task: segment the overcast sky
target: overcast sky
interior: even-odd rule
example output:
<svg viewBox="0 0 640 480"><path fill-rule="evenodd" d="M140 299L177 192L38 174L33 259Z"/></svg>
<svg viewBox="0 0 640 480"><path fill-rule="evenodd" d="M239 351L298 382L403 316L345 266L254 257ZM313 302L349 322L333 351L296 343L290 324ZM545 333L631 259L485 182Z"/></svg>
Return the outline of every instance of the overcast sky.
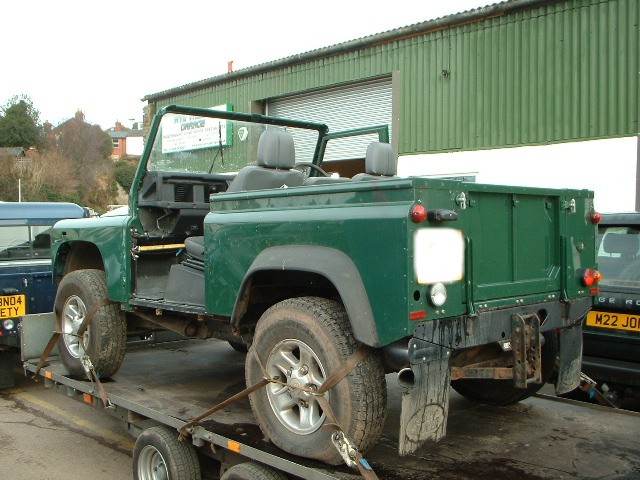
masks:
<svg viewBox="0 0 640 480"><path fill-rule="evenodd" d="M0 74L0 105L4 105L14 95L27 94L40 114L40 120L57 124L73 116L78 108L85 113L86 121L108 129L118 120L126 124L131 119L142 120L143 96L226 73L228 61L233 61L236 70L404 26L494 3L490 1L464 0L397 0L379 3L357 0L292 1L222 0L154 1L118 0L96 3L83 0L23 0L2 2L0 7L2 56Z"/></svg>

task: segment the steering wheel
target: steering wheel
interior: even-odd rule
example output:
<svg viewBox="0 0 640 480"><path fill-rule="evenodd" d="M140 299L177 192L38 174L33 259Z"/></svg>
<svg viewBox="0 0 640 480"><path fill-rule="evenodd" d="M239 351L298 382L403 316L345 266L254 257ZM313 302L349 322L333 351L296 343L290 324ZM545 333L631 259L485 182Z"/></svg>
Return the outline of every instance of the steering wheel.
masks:
<svg viewBox="0 0 640 480"><path fill-rule="evenodd" d="M317 165L310 162L298 162L292 167L295 169L302 169L307 168L311 170L314 170L318 172L323 176L325 177L329 177L332 175L327 172Z"/></svg>

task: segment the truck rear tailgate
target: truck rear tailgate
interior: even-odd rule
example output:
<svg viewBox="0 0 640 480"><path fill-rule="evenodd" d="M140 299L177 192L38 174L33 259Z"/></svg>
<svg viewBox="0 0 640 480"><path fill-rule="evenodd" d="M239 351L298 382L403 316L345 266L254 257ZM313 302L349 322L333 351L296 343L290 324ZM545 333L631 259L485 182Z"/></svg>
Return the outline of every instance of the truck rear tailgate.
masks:
<svg viewBox="0 0 640 480"><path fill-rule="evenodd" d="M592 266L588 259L594 254L583 247L594 243L595 227L587 218L592 206L592 194L587 191L564 190L552 191L543 189L523 188L514 192L513 186L508 190L493 186L466 184L466 213L462 211L460 217L460 226L464 229L467 240L467 279L473 287L472 296L474 302L489 301L493 299L541 294L565 293L570 296L578 294L580 287L577 272L581 266ZM573 235L568 238L567 231Z"/></svg>

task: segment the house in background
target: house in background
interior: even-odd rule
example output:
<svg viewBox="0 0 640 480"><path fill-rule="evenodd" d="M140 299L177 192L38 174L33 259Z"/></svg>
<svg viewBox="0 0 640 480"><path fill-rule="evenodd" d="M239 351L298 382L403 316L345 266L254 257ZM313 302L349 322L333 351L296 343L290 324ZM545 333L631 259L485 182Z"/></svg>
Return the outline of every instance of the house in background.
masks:
<svg viewBox="0 0 640 480"><path fill-rule="evenodd" d="M84 137L92 132L95 134L102 134L103 132L100 125L87 123L83 110L77 110L73 117L61 123L54 127L51 123L45 122L43 126L46 139L52 145L63 146L63 149L68 147L71 143L77 142L78 138ZM95 141L104 141L98 138L102 135L98 135Z"/></svg>
<svg viewBox="0 0 640 480"><path fill-rule="evenodd" d="M26 168L30 155L30 150L20 147L0 147L0 159L8 158L15 160L15 165L22 169Z"/></svg>
<svg viewBox="0 0 640 480"><path fill-rule="evenodd" d="M19 159L27 156L24 148L20 147L0 147L0 158L7 157Z"/></svg>
<svg viewBox="0 0 640 480"><path fill-rule="evenodd" d="M113 149L111 157L114 160L118 160L124 156L141 156L142 154L144 145L143 140L143 131L141 122L132 122L131 128L126 128L121 122L116 121L115 126L106 130L112 139Z"/></svg>
<svg viewBox="0 0 640 480"><path fill-rule="evenodd" d="M127 127L117 120L115 126L104 131L111 137L112 143L112 152L110 156L111 160L118 160L124 156L141 156L144 148L142 122L135 121L131 120L131 128ZM97 125L91 125L86 123L84 113L79 109L73 117L54 128L50 122L45 122L44 127L45 136L53 142L58 142L60 133L64 131L71 131L76 130L83 125L102 129Z"/></svg>

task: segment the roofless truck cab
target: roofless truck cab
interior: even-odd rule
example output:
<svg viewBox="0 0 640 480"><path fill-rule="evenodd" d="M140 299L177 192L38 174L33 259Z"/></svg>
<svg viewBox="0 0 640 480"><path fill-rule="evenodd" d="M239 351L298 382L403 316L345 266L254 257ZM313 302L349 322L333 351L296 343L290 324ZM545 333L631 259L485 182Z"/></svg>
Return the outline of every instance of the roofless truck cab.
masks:
<svg viewBox="0 0 640 480"><path fill-rule="evenodd" d="M58 222L53 233L53 258L56 278L60 283L54 309L64 334L57 345L71 375L83 376L87 356L100 376L115 376L122 361L127 330L161 326L191 337L224 339L246 354L246 385L267 379L267 385L250 394L252 409L264 433L282 450L334 464L343 460L330 425L337 425L351 444L363 452L378 440L386 412L385 372L398 371L406 391L402 401L400 454L410 453L425 441L445 436L450 384L466 397L483 402L508 405L534 394L551 375L558 357L557 390L568 391L579 385L583 319L590 307L596 286L593 193L586 190L559 190L485 185L440 179L396 177L397 158L384 127L330 133L326 125L210 109L168 106L157 113L130 192L129 216ZM360 165L361 174L345 177L346 166Z"/></svg>

